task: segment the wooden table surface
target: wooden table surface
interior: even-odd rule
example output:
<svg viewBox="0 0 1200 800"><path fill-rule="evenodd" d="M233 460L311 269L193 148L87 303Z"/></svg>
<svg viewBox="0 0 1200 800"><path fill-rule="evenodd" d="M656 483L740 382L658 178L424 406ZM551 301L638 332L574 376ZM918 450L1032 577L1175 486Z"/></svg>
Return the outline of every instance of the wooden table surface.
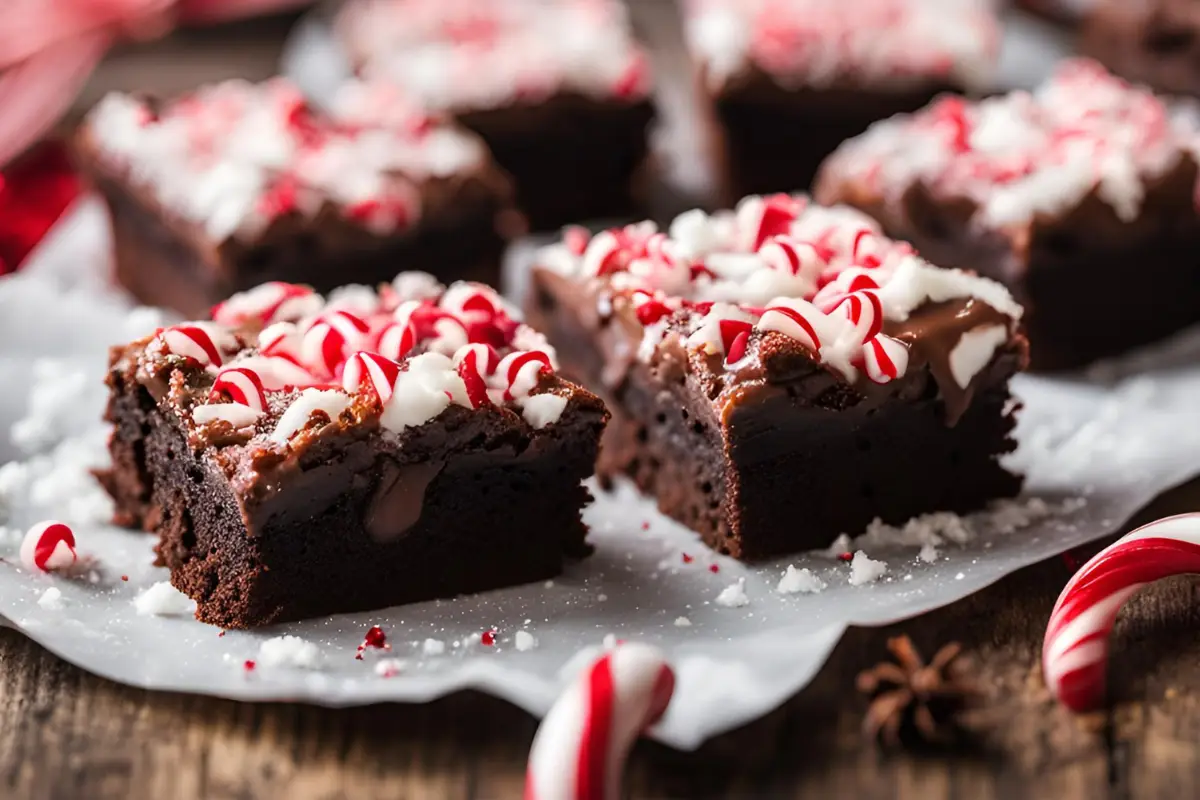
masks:
<svg viewBox="0 0 1200 800"><path fill-rule="evenodd" d="M1115 632L1109 709L1085 718L1071 716L1051 700L1040 676L1041 639L1050 609L1072 570L1058 557L1023 571L970 598L924 617L883 629L853 629L847 634L815 681L783 707L744 728L713 740L696 753L681 754L647 742L636 747L625 791L630 796L965 798L1200 798L1200 655L1198 581L1180 578L1151 587L1130 602ZM387 705L341 711L287 704L259 705L131 689L90 675L57 659L16 632L0 629L0 796L18 798L519 798L535 720L502 701L469 692L421 706ZM950 640L961 640L976 666L985 701L971 719L969 743L950 752L884 751L860 737L865 701L854 689L855 674L885 657L886 639L901 632L909 634L926 655ZM112 86L176 91L198 81L236 74L262 78L272 73L288 20L263 21L220 35L192 34L115 55L90 85L84 104ZM1172 493L1141 515L1142 521L1180 510L1200 510L1199 482Z"/></svg>
<svg viewBox="0 0 1200 800"><path fill-rule="evenodd" d="M881 629L851 629L814 682L775 713L709 742L696 753L679 753L645 741L633 751L625 792L631 797L964 798L1200 798L1200 608L1197 579L1174 579L1152 586L1130 601L1115 631L1108 709L1085 717L1072 716L1051 699L1040 677L1041 640L1050 608L1072 571L1061 557L1028 568L964 601L914 620ZM488 798L521 797L525 760L537 722L505 701L467 692L421 706L385 705L339 711L294 704L253 704L139 690L109 682L66 664L15 632L0 630L0 796L26 798ZM969 716L967 741L950 751L884 750L859 734L866 703L853 686L856 673L885 657L886 639L902 631L927 654L952 639L963 642L983 692L983 703ZM1138 519L1200 508L1199 480L1163 498ZM1084 558L1101 548L1098 542L1078 554Z"/></svg>

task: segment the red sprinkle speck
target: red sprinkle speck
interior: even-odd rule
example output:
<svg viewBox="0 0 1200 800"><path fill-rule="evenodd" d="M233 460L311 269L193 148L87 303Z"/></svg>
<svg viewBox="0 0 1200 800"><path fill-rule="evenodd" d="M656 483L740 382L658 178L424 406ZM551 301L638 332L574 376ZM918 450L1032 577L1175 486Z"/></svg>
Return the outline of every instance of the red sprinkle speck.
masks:
<svg viewBox="0 0 1200 800"><path fill-rule="evenodd" d="M252 672L256 667L256 662L252 660L246 660L243 665L245 672Z"/></svg>
<svg viewBox="0 0 1200 800"><path fill-rule="evenodd" d="M386 647L386 635L380 626L372 626L368 631L363 642L366 646L380 648Z"/></svg>
<svg viewBox="0 0 1200 800"><path fill-rule="evenodd" d="M648 530L649 530L651 524L647 521L642 523L642 527L641 525L643 531Z"/></svg>
<svg viewBox="0 0 1200 800"><path fill-rule="evenodd" d="M482 632L480 639L481 643L486 646L493 646L495 643L495 637L496 633L495 630L487 630Z"/></svg>
<svg viewBox="0 0 1200 800"><path fill-rule="evenodd" d="M719 565L715 563L709 565L709 571L713 573L719 573Z"/></svg>
<svg viewBox="0 0 1200 800"><path fill-rule="evenodd" d="M681 555L683 563L687 564L693 562L694 558L687 553L682 553Z"/></svg>
<svg viewBox="0 0 1200 800"><path fill-rule="evenodd" d="M844 552L838 555L838 559L844 562L850 562L853 558L853 554L850 552Z"/></svg>
<svg viewBox="0 0 1200 800"><path fill-rule="evenodd" d="M129 579L128 575L121 575L121 580L127 583Z"/></svg>
<svg viewBox="0 0 1200 800"><path fill-rule="evenodd" d="M226 631L223 630L219 631L218 636L220 638L225 636L226 635Z"/></svg>

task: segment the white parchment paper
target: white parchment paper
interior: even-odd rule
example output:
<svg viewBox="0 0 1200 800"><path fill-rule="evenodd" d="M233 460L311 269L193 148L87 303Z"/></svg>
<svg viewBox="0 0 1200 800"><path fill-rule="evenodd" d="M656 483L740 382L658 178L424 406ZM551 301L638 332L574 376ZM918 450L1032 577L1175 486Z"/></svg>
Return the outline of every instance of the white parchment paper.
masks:
<svg viewBox="0 0 1200 800"><path fill-rule="evenodd" d="M936 517L902 530L880 530L834 550L860 550L887 569L875 582L851 585L856 569L829 554L810 553L752 569L707 552L695 535L664 518L627 486L599 498L587 515L597 553L552 582L450 600L304 622L253 633L219 631L183 615L139 616L133 598L168 575L152 565L151 537L102 524L111 509L85 470L105 460L101 414L106 347L161 324L160 313L130 307L101 277L106 242L99 208L87 203L46 244L27 273L0 282L0 459L0 499L6 527L0 538L0 616L68 661L115 680L149 688L195 692L247 700L299 700L333 706L390 701L422 701L468 686L499 695L538 715L546 711L562 684L585 659L614 638L646 640L667 650L679 674L677 693L655 738L682 749L763 714L808 683L848 624L879 625L950 603L1025 565L1107 533L1161 491L1200 471L1200 338L1194 336L1094 371L1089 379L1020 378L1016 387L1024 403L1014 466L1029 472L1027 496L966 520ZM21 533L30 523L45 518L63 518L77 530L80 552L95 560L90 571L75 579L24 572L16 559ZM776 586L788 565L810 570L802 583L825 585L818 593L780 594ZM354 655L370 625L382 625L393 649ZM301 637L301 643L262 645L284 634ZM485 646L480 634L495 629L496 644ZM857 577L869 577L873 564L862 562Z"/></svg>

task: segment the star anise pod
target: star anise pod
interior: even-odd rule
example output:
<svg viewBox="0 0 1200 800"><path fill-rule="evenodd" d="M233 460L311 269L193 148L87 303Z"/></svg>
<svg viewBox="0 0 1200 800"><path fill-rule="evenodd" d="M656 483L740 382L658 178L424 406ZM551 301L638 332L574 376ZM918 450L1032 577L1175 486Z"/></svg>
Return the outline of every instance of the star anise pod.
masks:
<svg viewBox="0 0 1200 800"><path fill-rule="evenodd" d="M974 693L974 689L961 675L960 646L957 642L944 645L927 665L911 641L906 635L889 639L887 646L896 662L883 662L858 674L857 689L872 698L863 723L864 733L871 738L880 738L887 744L896 745L909 731L928 743L946 743L954 738L956 717Z"/></svg>

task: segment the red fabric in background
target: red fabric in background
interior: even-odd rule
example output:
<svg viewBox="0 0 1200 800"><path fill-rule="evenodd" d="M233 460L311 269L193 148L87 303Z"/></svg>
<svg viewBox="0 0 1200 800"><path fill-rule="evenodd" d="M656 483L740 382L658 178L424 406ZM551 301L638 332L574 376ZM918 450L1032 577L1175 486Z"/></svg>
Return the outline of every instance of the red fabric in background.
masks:
<svg viewBox="0 0 1200 800"><path fill-rule="evenodd" d="M0 171L0 275L16 271L59 218L65 213L81 192L81 182L71 163L63 143L57 140L48 140L37 145Z"/></svg>

